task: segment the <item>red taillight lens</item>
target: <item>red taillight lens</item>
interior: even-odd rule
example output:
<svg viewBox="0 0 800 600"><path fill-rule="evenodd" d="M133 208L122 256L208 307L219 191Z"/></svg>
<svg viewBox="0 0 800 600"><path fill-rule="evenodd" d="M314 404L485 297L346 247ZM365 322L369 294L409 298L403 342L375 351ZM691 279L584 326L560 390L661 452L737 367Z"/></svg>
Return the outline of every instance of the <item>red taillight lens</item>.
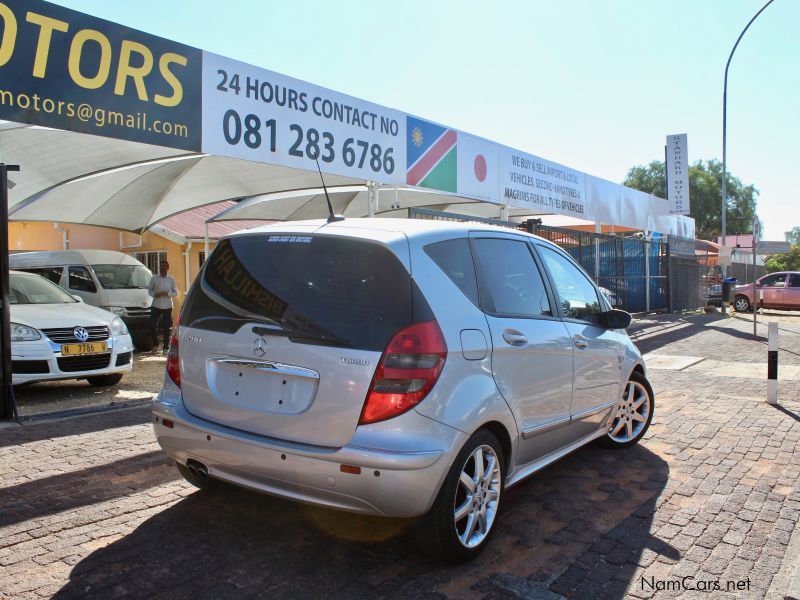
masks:
<svg viewBox="0 0 800 600"><path fill-rule="evenodd" d="M406 327L395 334L383 354L374 376L358 424L366 424L389 419L407 411L424 399L436 382L443 368L447 354L447 347L440 329L436 321L427 321Z"/></svg>
<svg viewBox="0 0 800 600"><path fill-rule="evenodd" d="M171 380L180 388L181 386L181 380L179 354L179 320L175 326L169 344L169 349L167 358L166 371Z"/></svg>

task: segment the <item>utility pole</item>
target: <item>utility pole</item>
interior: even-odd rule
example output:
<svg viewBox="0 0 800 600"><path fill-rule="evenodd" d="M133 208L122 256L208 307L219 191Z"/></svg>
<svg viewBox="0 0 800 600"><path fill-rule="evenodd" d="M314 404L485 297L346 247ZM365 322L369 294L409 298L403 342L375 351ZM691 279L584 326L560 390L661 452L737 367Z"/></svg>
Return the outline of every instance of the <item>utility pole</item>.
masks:
<svg viewBox="0 0 800 600"><path fill-rule="evenodd" d="M723 149L722 172L721 233L721 245L726 247L727 225L727 175L726 152L727 130L727 92L728 72L731 61L735 51L744 34L755 20L774 0L768 0L764 5L751 19L747 24L738 37L731 51L726 64L724 78L723 107ZM722 273L724 279L726 275L726 267L722 266Z"/></svg>

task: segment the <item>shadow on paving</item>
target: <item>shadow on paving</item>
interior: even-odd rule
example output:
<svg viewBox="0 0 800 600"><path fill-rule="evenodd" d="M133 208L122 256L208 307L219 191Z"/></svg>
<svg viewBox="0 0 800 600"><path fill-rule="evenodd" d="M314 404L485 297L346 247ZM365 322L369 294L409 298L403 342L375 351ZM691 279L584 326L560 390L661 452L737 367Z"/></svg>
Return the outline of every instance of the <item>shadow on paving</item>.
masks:
<svg viewBox="0 0 800 600"><path fill-rule="evenodd" d="M785 414L796 421L800 422L800 415L782 406L778 405L768 405L773 408Z"/></svg>
<svg viewBox="0 0 800 600"><path fill-rule="evenodd" d="M457 566L443 565L422 555L413 544L408 521L359 516L300 505L223 484L216 485L212 491L195 493L146 521L127 536L87 556L72 569L69 582L54 597L62 600L86 595L98 597L221 598L265 597L290 598L416 597L423 598L462 597L469 593L494 597L518 594L520 589L543 590L551 585L562 593L581 586L592 571L609 565L609 580L594 584L594 596L618 597L633 576L638 558L648 550L676 558L676 550L648 534L656 499L668 480L668 464L642 445L615 452L590 445L504 493L503 514L494 537L486 551L472 563Z"/></svg>
<svg viewBox="0 0 800 600"><path fill-rule="evenodd" d="M122 497L179 479L179 475L161 451L155 451L81 470L47 477L0 489L0 528L28 520L42 517L64 511Z"/></svg>
<svg viewBox="0 0 800 600"><path fill-rule="evenodd" d="M0 447L5 447L62 437L85 434L116 428L126 427L150 422L151 416L149 405L132 408L126 408L61 420L52 423L40 422L25 423L18 427L3 429L0 433Z"/></svg>
<svg viewBox="0 0 800 600"><path fill-rule="evenodd" d="M708 326L709 329L722 333L728 334L746 341L755 342L767 347L768 342L767 338L764 334L760 334L755 338L750 331L740 331L735 329L722 327ZM779 344L778 348L780 351L799 356L796 345L790 337L791 341L787 342L785 335L779 335ZM767 324L763 322L759 322L759 328L761 332L766 331ZM798 332L789 331L779 327L780 332L793 334ZM752 324L751 320L748 324Z"/></svg>
<svg viewBox="0 0 800 600"><path fill-rule="evenodd" d="M631 339L643 354L656 350L668 344L680 341L698 334L698 328L721 320L725 320L729 318L717 313L709 313L700 315L693 315L663 322L667 325L657 326L638 326L634 323L628 330Z"/></svg>

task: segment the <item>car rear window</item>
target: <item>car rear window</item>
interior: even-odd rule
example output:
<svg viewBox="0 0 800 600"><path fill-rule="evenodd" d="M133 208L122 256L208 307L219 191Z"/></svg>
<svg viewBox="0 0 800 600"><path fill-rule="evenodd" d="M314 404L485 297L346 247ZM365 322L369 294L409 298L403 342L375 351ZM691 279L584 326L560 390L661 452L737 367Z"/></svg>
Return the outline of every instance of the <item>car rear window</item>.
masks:
<svg viewBox="0 0 800 600"><path fill-rule="evenodd" d="M193 285L181 317L181 325L218 331L235 332L245 323L263 322L267 329L279 330L296 342L328 344L353 348L383 351L393 333L413 322L415 294L409 273L390 250L378 244L345 238L284 234L239 236L221 241L204 266L201 277Z"/></svg>

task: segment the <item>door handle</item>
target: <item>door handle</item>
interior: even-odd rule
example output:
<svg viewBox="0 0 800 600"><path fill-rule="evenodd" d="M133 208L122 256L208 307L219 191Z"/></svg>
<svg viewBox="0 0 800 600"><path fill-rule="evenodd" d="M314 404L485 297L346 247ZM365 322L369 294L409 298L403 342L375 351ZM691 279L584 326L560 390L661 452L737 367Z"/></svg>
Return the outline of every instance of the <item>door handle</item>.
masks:
<svg viewBox="0 0 800 600"><path fill-rule="evenodd" d="M503 333L503 339L510 345L518 347L526 345L528 342L527 337L523 334L515 330L505 330Z"/></svg>
<svg viewBox="0 0 800 600"><path fill-rule="evenodd" d="M589 343L587 339L581 336L577 335L573 336L574 344L577 348L584 349L588 347Z"/></svg>

